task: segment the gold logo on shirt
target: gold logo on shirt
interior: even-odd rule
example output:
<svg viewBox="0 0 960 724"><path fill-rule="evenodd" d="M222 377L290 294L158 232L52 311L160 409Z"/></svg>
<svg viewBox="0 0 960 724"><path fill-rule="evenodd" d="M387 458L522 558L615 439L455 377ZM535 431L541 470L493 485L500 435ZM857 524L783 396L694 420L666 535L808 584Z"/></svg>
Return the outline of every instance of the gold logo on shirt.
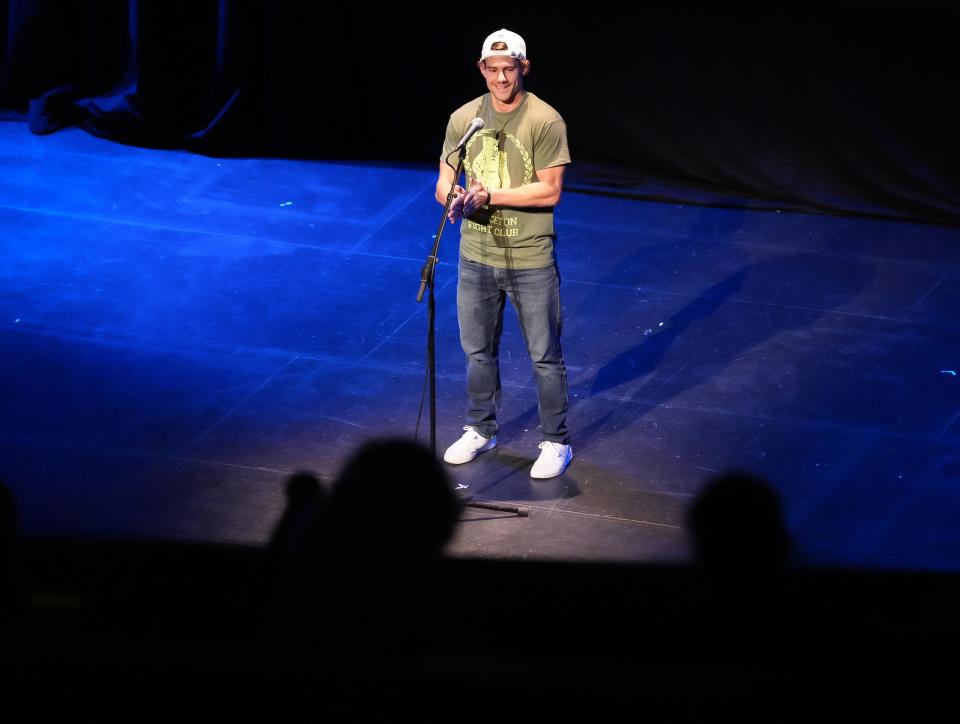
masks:
<svg viewBox="0 0 960 724"><path fill-rule="evenodd" d="M501 151L493 131L488 128L476 134L468 143L467 149L468 154L472 153L472 147L479 139L482 144L469 168L471 176L480 180L486 188L510 188L514 186L511 181L508 165L508 155L505 151ZM517 185L525 185L531 183L533 179L533 164L528 152L516 136L509 132L502 132L508 142L513 144L523 161L524 165L523 181Z"/></svg>

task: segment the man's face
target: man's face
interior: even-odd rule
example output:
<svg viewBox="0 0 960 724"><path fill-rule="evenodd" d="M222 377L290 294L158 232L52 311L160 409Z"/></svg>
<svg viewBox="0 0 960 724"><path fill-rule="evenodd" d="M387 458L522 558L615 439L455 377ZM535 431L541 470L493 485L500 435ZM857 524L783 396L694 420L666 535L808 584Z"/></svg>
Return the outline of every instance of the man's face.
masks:
<svg viewBox="0 0 960 724"><path fill-rule="evenodd" d="M506 56L491 56L480 62L480 69L484 76L489 90L498 101L508 104L512 102L516 96L523 88L523 76L521 64L519 60Z"/></svg>

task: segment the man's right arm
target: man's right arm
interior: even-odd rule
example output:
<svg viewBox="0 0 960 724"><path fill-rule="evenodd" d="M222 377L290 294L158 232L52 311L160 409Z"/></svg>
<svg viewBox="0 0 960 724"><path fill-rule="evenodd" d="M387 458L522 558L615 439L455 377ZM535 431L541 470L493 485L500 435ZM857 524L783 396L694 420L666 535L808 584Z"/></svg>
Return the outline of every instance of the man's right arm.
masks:
<svg viewBox="0 0 960 724"><path fill-rule="evenodd" d="M439 168L439 175L436 186L435 197L439 204L445 205L447 193L449 192L451 182L453 181L454 171L446 162L441 161Z"/></svg>
<svg viewBox="0 0 960 724"><path fill-rule="evenodd" d="M439 175L436 186L435 193L435 197L438 203L442 205L446 204L447 195L454 180L454 169L449 166L446 162L440 161ZM459 184L455 188L456 195L452 203L448 217L452 223L458 221L462 213L463 202L465 194L465 190Z"/></svg>

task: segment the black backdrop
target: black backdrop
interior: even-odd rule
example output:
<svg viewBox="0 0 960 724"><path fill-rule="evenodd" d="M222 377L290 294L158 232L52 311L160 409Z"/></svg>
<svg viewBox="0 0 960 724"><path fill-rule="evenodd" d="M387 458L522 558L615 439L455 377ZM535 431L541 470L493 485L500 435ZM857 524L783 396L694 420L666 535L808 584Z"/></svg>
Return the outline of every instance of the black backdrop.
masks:
<svg viewBox="0 0 960 724"><path fill-rule="evenodd" d="M38 134L73 125L122 142L222 154L436 161L448 112L485 89L474 64L484 35L505 25L525 36L534 67L527 86L557 108L567 120L574 159L615 166L614 181L627 191L653 176L679 184L834 211L864 212L952 222L960 221L960 145L955 100L960 59L960 13L949 0L824 0L767 7L746 2L636 4L631 14L600 2L580 3L564 12L559 4L477 6L465 24L447 5L390 7L359 3L326 5L277 0L0 0L0 110L6 118L25 119Z"/></svg>

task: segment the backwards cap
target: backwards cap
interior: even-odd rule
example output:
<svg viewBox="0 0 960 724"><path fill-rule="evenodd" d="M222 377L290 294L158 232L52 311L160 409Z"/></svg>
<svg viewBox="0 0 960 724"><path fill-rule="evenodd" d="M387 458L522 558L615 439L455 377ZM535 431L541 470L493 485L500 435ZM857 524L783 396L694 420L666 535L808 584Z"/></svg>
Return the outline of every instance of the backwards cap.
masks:
<svg viewBox="0 0 960 724"><path fill-rule="evenodd" d="M522 60L526 60L526 44L521 36L506 29L501 29L487 36L483 44L480 60L493 56L506 56Z"/></svg>

